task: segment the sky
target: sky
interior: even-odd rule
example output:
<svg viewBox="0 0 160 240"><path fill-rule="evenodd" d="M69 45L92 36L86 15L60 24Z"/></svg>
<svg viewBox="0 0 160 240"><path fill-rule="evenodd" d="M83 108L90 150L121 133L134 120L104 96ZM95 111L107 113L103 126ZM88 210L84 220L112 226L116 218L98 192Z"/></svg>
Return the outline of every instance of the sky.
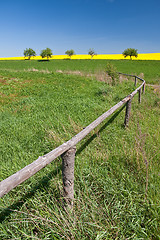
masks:
<svg viewBox="0 0 160 240"><path fill-rule="evenodd" d="M36 55L40 55L41 50L47 47L51 48L54 55L65 54L66 50L73 49L76 54L88 54L88 50L91 48L98 54L117 54L121 53L127 48L134 48L138 50L138 53L156 53L160 52L160 0L0 0L0 57L14 57L23 56L23 53L26 48L31 48L36 51Z"/></svg>

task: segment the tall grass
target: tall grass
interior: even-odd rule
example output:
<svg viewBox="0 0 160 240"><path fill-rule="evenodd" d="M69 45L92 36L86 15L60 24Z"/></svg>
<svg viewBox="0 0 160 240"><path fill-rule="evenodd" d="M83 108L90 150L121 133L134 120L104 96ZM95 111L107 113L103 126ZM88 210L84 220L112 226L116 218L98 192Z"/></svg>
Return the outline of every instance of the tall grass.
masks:
<svg viewBox="0 0 160 240"><path fill-rule="evenodd" d="M75 162L75 194L74 209L72 213L66 211L63 206L61 171L61 159L59 158L24 183L20 185L1 199L0 228L0 239L151 239L160 239L159 230L159 169L160 152L159 147L160 138L158 129L159 123L159 105L160 101L158 88L148 86L145 93L142 97L142 103L138 105L138 95L133 100L129 128L125 130L123 125L124 121L125 107L121 108L78 144ZM134 83L132 79L122 80L118 85L113 86L104 82L99 82L93 77L78 76L59 73L54 73L58 69L71 71L76 70L81 71L84 64L87 71L95 71L97 62L91 61L64 61L53 61L40 63L31 62L38 65L32 66L37 69L39 65L44 64L40 69L48 69L48 73L37 71L24 71L24 63L30 69L28 62L6 62L5 66L0 64L0 77L1 99L0 130L1 134L0 143L1 154L0 159L0 180L4 179L33 161L42 155L50 151L73 136L128 94L134 90ZM137 69L130 68L130 61L114 62L119 71L134 73L139 73L143 62L139 62ZM149 69L141 72L147 73ZM128 69L125 65L129 62Z"/></svg>

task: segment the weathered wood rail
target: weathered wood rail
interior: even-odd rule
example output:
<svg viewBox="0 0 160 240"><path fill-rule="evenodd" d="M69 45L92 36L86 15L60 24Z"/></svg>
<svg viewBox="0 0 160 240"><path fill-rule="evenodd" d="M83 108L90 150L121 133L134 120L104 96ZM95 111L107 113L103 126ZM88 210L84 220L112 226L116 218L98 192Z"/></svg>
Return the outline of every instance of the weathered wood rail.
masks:
<svg viewBox="0 0 160 240"><path fill-rule="evenodd" d="M126 76L130 76L135 78L135 87L137 83L137 79L143 82L138 88L104 113L84 129L68 141L43 156L41 156L36 160L19 171L0 182L0 197L4 196L14 188L32 176L54 160L61 155L62 159L62 171L63 183L64 197L69 206L72 206L73 202L74 194L74 162L76 150L76 144L84 138L94 129L108 117L113 113L119 108L126 103L126 110L124 124L127 128L131 109L131 103L132 99L137 92L139 93L139 104L141 101L141 88L144 94L145 88L145 80L137 76L128 74L118 73Z"/></svg>

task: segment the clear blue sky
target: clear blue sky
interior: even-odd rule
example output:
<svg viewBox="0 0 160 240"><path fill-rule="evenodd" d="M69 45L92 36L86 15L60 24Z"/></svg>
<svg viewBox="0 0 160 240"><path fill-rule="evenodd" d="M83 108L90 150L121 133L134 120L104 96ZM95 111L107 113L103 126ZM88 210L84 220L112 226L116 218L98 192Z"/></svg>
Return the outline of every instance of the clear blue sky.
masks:
<svg viewBox="0 0 160 240"><path fill-rule="evenodd" d="M0 57L6 57L23 56L24 49L29 48L33 48L39 56L41 50L47 47L51 48L54 54L64 54L67 49L74 49L77 54L87 54L90 47L93 48L97 54L103 54L121 53L125 48L132 47L138 49L138 53L143 53L160 52L160 0L0 0Z"/></svg>

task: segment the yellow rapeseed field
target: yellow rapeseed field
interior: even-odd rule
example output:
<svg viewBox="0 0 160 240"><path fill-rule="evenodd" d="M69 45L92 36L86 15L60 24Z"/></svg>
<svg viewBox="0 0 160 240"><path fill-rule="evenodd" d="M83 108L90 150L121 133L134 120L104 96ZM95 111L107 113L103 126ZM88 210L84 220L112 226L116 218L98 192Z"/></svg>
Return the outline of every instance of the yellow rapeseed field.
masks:
<svg viewBox="0 0 160 240"><path fill-rule="evenodd" d="M132 57L133 60L160 60L160 53L144 53L142 54L138 54L138 57ZM94 56L93 59L111 59L115 60L122 59L130 59L130 57L123 58L125 57L121 54L98 54ZM86 54L77 54L72 56L71 59L91 59L91 56ZM0 60L23 60L26 58L22 57L10 57L6 58L0 58ZM70 58L66 55L52 55L52 58L50 59L65 59ZM31 57L31 60L38 60L42 59L41 56L37 56L35 57Z"/></svg>

